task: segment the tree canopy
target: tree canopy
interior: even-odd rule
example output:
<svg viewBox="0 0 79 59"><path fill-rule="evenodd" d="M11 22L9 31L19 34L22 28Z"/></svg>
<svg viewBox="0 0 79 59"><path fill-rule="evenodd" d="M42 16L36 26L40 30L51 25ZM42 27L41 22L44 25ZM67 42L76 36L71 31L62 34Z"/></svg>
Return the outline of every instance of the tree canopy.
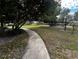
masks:
<svg viewBox="0 0 79 59"><path fill-rule="evenodd" d="M78 12L79 11L75 12L74 16L74 20L77 21L78 21Z"/></svg>
<svg viewBox="0 0 79 59"><path fill-rule="evenodd" d="M53 0L0 0L0 20L1 28L3 28L7 26L12 26L13 29L19 29L26 21L27 20L39 20L40 17L41 19L44 14L48 14L48 15L52 13L53 15L55 10L55 9L57 5L57 2ZM53 10L50 9L51 7L52 9Z"/></svg>
<svg viewBox="0 0 79 59"><path fill-rule="evenodd" d="M67 8L62 8L60 11L59 16L60 14L60 16L58 21L61 22L67 21L68 13L71 11Z"/></svg>

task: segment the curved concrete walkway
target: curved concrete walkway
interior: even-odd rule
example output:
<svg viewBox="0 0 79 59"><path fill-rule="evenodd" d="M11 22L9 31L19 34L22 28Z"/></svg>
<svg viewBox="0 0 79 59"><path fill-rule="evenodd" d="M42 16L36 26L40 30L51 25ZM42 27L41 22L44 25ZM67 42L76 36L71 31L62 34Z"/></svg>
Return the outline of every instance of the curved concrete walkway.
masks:
<svg viewBox="0 0 79 59"><path fill-rule="evenodd" d="M45 45L43 41L38 34L31 30L26 30L25 28L26 31L29 35L30 36L27 47L26 46L26 51L22 59L50 59L48 52Z"/></svg>

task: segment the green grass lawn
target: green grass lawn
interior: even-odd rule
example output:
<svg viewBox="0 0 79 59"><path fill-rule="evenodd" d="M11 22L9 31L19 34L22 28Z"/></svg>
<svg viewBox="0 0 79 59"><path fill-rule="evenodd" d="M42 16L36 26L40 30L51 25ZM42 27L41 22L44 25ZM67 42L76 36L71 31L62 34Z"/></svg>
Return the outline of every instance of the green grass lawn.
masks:
<svg viewBox="0 0 79 59"><path fill-rule="evenodd" d="M33 28L31 29L36 28L42 27L40 26L42 25L33 24L24 24L26 25L22 26L22 28L26 28L30 29Z"/></svg>
<svg viewBox="0 0 79 59"><path fill-rule="evenodd" d="M51 58L52 59L73 59L77 58L77 45L78 47L77 42L78 44L77 40L77 36L78 38L77 32L72 33L72 31L67 30L69 31L61 31L64 29L61 29L53 27L43 27L39 25L26 25L25 28L31 27L29 28L31 29L38 33L44 41L45 43Z"/></svg>

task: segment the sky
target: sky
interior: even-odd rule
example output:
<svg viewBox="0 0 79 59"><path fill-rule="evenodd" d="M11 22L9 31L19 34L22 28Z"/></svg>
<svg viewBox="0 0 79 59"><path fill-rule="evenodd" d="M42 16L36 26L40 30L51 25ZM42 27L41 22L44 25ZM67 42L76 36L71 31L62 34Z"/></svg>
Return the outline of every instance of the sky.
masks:
<svg viewBox="0 0 79 59"><path fill-rule="evenodd" d="M63 9L63 7L71 9L70 10L70 14L74 14L78 9L78 0L62 0L61 2L61 6Z"/></svg>

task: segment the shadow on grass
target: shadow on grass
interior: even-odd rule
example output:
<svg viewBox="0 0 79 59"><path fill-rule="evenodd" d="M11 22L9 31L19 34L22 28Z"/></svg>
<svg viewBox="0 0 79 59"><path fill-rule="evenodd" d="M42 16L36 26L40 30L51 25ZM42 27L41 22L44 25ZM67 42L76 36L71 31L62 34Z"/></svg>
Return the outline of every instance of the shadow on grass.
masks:
<svg viewBox="0 0 79 59"><path fill-rule="evenodd" d="M0 30L0 38L3 37L13 37L17 35L19 35L25 32L23 31L25 30L19 29L15 30L9 29L3 29L5 30Z"/></svg>
<svg viewBox="0 0 79 59"><path fill-rule="evenodd" d="M11 41L10 41L2 45L0 45L0 59L22 59L22 57L25 51L24 52L26 45L27 47L27 44L29 36L28 35L24 30L20 29L20 31L19 32L15 31L11 31L7 32L4 36L5 38L7 36L8 38L8 40L13 40ZM7 35L7 34L8 34L9 35ZM2 36L1 35L1 37L2 37ZM3 39L4 39L4 38L3 37ZM4 42L5 42L5 41L4 40Z"/></svg>

